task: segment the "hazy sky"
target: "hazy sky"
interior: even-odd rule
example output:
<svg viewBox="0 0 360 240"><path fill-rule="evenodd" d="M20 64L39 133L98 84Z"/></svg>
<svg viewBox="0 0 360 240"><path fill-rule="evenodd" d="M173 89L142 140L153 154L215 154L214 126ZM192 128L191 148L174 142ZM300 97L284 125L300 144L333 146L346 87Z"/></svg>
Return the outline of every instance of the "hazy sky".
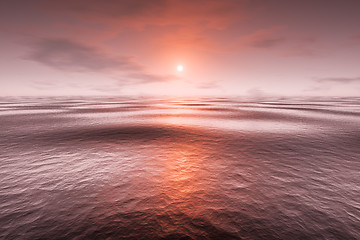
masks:
<svg viewBox="0 0 360 240"><path fill-rule="evenodd" d="M237 95L264 96L273 94L284 96L360 96L360 1L356 0L220 0L63 0L59 1L39 0L1 0L0 5L0 96L25 95L188 95ZM176 68L180 64L184 66L184 71L178 72Z"/></svg>

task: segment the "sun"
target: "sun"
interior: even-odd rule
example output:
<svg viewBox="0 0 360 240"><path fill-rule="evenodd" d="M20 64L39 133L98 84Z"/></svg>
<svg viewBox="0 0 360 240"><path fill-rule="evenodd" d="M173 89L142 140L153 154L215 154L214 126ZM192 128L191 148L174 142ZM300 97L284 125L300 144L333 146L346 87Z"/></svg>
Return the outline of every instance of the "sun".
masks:
<svg viewBox="0 0 360 240"><path fill-rule="evenodd" d="M182 65L178 65L177 67L177 71L181 72L182 70L183 72L183 66Z"/></svg>

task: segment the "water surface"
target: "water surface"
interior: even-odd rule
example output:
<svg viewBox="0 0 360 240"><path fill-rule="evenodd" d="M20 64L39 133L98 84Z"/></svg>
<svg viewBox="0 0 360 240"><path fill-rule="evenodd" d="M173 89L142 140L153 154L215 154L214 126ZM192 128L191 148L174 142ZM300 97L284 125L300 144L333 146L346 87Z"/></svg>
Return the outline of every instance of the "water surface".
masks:
<svg viewBox="0 0 360 240"><path fill-rule="evenodd" d="M241 99L174 99L88 98L67 99L1 98L0 103L0 238L5 239L360 239L360 99L315 99L311 100L295 99L264 101L249 101Z"/></svg>

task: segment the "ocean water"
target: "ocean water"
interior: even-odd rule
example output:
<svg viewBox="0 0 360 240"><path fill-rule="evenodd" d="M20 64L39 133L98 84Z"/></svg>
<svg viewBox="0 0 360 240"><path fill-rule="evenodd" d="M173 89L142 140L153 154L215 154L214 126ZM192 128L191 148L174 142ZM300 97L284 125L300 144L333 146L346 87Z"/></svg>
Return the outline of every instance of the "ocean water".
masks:
<svg viewBox="0 0 360 240"><path fill-rule="evenodd" d="M215 98L191 99L78 98L0 98L0 239L360 239L360 98L336 99L290 99L256 100Z"/></svg>

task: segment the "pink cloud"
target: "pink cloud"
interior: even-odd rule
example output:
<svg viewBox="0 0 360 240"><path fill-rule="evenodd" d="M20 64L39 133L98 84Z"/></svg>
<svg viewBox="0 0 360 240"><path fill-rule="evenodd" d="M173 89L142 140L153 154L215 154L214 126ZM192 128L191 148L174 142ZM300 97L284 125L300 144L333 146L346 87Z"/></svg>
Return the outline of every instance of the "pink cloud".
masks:
<svg viewBox="0 0 360 240"><path fill-rule="evenodd" d="M282 35L284 34L279 33L284 27L280 26L276 26L271 28L261 29L256 31L250 34L240 37L237 42L236 45L238 45L256 48L261 48L265 49L272 48L276 47L282 44L286 41L286 38Z"/></svg>
<svg viewBox="0 0 360 240"><path fill-rule="evenodd" d="M98 72L113 75L124 75L131 79L133 83L162 82L174 79L176 78L171 75L150 74L145 67L135 61L135 58L131 56L115 56L100 50L99 48L77 42L67 39L55 39L43 39L33 45L30 53L26 59L40 63L49 67L64 71L77 72Z"/></svg>

